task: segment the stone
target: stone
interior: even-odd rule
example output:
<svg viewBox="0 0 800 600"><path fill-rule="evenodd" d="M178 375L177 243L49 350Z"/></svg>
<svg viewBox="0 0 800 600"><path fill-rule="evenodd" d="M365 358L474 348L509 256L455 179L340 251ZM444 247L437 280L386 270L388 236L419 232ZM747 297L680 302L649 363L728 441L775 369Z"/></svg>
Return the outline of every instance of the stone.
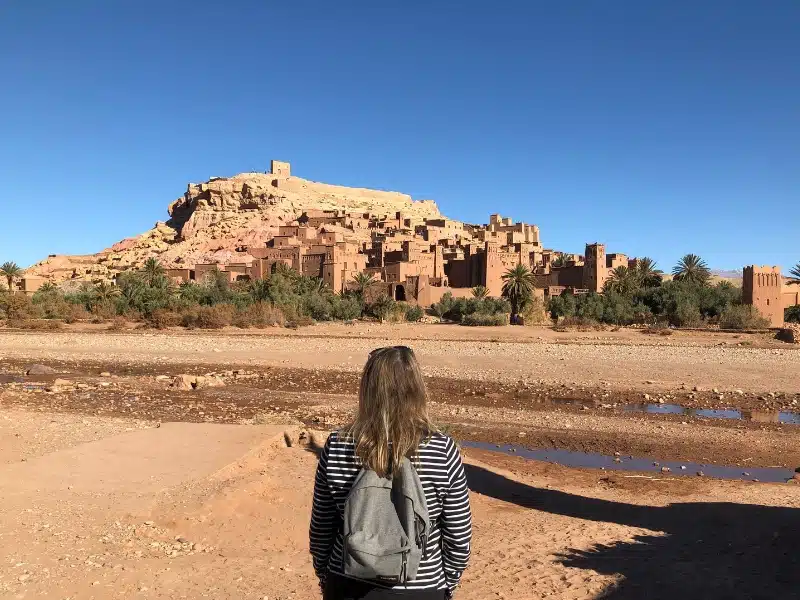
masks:
<svg viewBox="0 0 800 600"><path fill-rule="evenodd" d="M179 375L174 378L171 387L172 387L178 390L186 391L196 389L196 376L183 374L184 375Z"/></svg>
<svg viewBox="0 0 800 600"><path fill-rule="evenodd" d="M786 323L783 328L779 329L776 335L776 339L789 343L797 344L800 343L800 324L797 325Z"/></svg>
<svg viewBox="0 0 800 600"><path fill-rule="evenodd" d="M101 375L99 376L107 378L110 377L111 377L111 373L106 371L99 374Z"/></svg>
<svg viewBox="0 0 800 600"><path fill-rule="evenodd" d="M26 375L32 375L36 376L57 374L59 372L57 370L47 366L38 364L35 364L28 367L25 372Z"/></svg>
<svg viewBox="0 0 800 600"><path fill-rule="evenodd" d="M667 473L671 472L671 469L669 467L665 466L660 468L662 473Z"/></svg>

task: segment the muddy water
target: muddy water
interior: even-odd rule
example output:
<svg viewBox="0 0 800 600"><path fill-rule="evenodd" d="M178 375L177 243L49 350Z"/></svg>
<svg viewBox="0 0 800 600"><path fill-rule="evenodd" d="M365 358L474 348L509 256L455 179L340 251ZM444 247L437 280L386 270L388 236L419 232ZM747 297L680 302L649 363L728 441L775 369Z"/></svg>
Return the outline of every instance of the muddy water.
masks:
<svg viewBox="0 0 800 600"><path fill-rule="evenodd" d="M641 412L651 414L672 414L715 419L726 419L741 420L766 423L800 424L800 413L787 411L776 411L772 412L766 411L742 410L732 408L724 409L693 409L674 404L633 404L622 407L625 412Z"/></svg>
<svg viewBox="0 0 800 600"><path fill-rule="evenodd" d="M686 476L705 476L719 479L784 483L793 477L794 471L784 468L762 467L746 467L711 465L686 462L662 461L649 458L641 458L626 456L617 457L606 455L554 449L529 449L516 445L498 445L481 442L461 442L462 446L487 450L571 467L609 470L646 472L657 473L663 476L681 475ZM664 467L670 471L664 472Z"/></svg>
<svg viewBox="0 0 800 600"><path fill-rule="evenodd" d="M739 420L766 423L800 425L800 412L784 411L775 411L743 410L734 408L716 409L695 409L676 404L622 404L617 407L626 412L636 412L649 414L678 415L701 418ZM547 401L554 405L595 408L598 406L595 402L571 398L552 398Z"/></svg>

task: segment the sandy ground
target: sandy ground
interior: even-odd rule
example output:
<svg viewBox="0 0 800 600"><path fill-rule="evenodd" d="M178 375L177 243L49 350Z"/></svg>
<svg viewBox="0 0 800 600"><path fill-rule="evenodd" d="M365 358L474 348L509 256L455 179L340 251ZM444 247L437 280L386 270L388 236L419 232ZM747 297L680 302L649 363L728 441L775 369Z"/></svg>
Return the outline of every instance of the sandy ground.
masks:
<svg viewBox="0 0 800 600"><path fill-rule="evenodd" d="M318 597L307 551L307 523L316 457L313 449L354 409L357 372L369 349L388 343L407 343L416 349L427 371L434 417L458 439L521 443L525 445L754 466L800 466L799 427L756 418L734 421L628 412L624 407L647 398L700 406L733 406L768 415L797 406L799 353L764 338L750 340L716 333L655 339L633 332L561 333L514 328L493 331L430 327L311 327L289 335L220 334L0 333L0 598L195 598L312 599ZM795 541L800 521L800 486L722 481L706 478L575 469L474 449L464 449L475 517L474 556L457 597L468 599L800 598L800 573ZM173 375L215 372L226 386L179 392L169 386ZM34 361L61 372L36 378L22 375Z"/></svg>

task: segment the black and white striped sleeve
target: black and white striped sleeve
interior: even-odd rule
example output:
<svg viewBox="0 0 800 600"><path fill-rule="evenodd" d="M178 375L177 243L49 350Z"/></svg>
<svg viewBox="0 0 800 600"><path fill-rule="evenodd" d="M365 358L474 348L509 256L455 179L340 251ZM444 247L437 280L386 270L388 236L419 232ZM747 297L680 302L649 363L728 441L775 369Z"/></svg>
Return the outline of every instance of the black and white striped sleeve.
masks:
<svg viewBox="0 0 800 600"><path fill-rule="evenodd" d="M447 455L447 467L449 487L442 501L441 525L442 537L442 553L445 578L448 587L451 591L457 586L470 557L472 532L471 511L469 501L469 492L465 473L459 450L452 440L448 438Z"/></svg>
<svg viewBox="0 0 800 600"><path fill-rule="evenodd" d="M310 549L316 574L322 584L327 576L329 563L333 547L338 530L338 522L339 518L335 502L328 484L327 476L328 460L330 449L330 437L320 454L318 466L316 472L310 528Z"/></svg>

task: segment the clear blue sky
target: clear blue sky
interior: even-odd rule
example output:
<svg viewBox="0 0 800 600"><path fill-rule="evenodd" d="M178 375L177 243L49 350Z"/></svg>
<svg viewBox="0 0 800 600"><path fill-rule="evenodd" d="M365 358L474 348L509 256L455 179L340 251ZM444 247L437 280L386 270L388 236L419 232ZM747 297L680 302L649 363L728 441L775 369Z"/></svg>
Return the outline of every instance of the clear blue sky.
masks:
<svg viewBox="0 0 800 600"><path fill-rule="evenodd" d="M746 263L793 265L800 259L800 4L791 0L567 1L563 2L367 1L159 0L7 0L0 4L0 204L0 259L27 265L51 253L90 253L166 220L166 205L183 193L187 182L249 170L266 170L271 157L291 161L295 175L329 183L390 189L437 201L445 215L471 222L485 222L490 211L540 225L545 246L581 253L587 241L605 241L609 250L654 257L665 270L687 251L700 254L715 268L738 269Z"/></svg>

